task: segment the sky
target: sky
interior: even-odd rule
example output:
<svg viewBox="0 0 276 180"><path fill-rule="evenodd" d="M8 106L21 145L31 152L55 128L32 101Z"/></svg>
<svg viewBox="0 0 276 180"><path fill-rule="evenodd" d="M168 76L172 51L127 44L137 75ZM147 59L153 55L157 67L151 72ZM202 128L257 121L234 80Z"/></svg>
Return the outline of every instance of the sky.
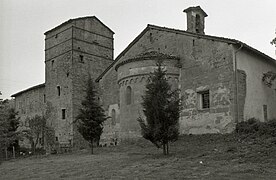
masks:
<svg viewBox="0 0 276 180"><path fill-rule="evenodd" d="M0 90L2 93L0 99L10 98L11 95L17 92L45 82L44 51L44 32L49 30L72 18L87 16L96 16L106 25L115 32L114 39L114 57L124 50L131 41L149 24L183 30L186 30L186 14L182 11L191 6L200 6L209 15L205 20L205 34L235 39L243 42L251 46L276 59L275 51L276 47L269 43L276 35L276 0L165 0L0 0Z"/></svg>

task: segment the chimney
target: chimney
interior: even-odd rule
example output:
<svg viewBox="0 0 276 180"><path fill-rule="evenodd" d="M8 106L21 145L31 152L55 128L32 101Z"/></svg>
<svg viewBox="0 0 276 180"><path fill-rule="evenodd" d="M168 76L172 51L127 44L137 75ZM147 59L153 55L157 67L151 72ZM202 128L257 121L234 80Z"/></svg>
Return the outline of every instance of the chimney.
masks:
<svg viewBox="0 0 276 180"><path fill-rule="evenodd" d="M187 31L190 32L201 34L205 34L204 30L205 18L206 17L208 16L201 8L200 6L195 6L197 7L190 7L184 10L183 12L187 13Z"/></svg>

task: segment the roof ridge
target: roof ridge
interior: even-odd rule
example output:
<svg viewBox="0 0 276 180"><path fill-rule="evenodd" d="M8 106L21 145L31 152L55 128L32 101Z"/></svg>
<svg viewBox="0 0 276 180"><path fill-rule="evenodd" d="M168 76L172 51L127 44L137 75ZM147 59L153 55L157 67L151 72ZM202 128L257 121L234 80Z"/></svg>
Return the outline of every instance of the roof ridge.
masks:
<svg viewBox="0 0 276 180"><path fill-rule="evenodd" d="M150 28L160 30L165 30L170 32L179 33L191 36L198 37L206 39L215 40L227 43L234 44L241 44L246 48L268 59L275 63L276 63L276 61L275 59L256 49L238 40L227 38L209 35L201 34L190 32L183 30L165 27L157 26L158 25L147 24L146 28L124 49L116 58L112 64L104 70L104 72L96 79L97 83L113 65L120 59L131 46L139 40L142 35Z"/></svg>
<svg viewBox="0 0 276 180"><path fill-rule="evenodd" d="M41 83L41 84L36 85L23 90L16 93L12 95L11 96L11 97L15 97L25 92L35 89L42 87L45 87L45 83Z"/></svg>
<svg viewBox="0 0 276 180"><path fill-rule="evenodd" d="M45 35L61 27L62 26L67 24L73 21L82 19L93 18L97 20L98 21L110 31L114 34L115 34L113 31L100 20L94 15L95 16L86 16L74 18L68 20L49 30L44 33L44 35Z"/></svg>

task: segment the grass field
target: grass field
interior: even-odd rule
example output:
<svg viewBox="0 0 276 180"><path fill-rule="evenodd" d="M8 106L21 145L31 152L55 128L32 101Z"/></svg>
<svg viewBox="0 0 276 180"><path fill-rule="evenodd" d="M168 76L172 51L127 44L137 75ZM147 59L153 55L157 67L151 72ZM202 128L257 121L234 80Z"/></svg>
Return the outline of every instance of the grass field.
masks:
<svg viewBox="0 0 276 180"><path fill-rule="evenodd" d="M276 179L276 148L275 139L263 139L246 138L241 140L233 135L203 135L197 136L193 135L191 136L183 136L176 142L171 144L170 155L166 156L162 155L162 150L157 148L143 139L131 144L124 144L114 147L107 147L95 148L95 155L90 155L88 151L84 151L70 154L66 154L43 156L36 156L3 162L0 166L0 180L19 179L210 179L214 180L233 179Z"/></svg>

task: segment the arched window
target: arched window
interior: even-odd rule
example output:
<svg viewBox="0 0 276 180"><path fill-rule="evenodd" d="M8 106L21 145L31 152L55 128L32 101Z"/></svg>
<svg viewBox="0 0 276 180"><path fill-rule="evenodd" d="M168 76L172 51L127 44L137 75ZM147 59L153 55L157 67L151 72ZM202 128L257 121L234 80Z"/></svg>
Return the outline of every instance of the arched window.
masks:
<svg viewBox="0 0 276 180"><path fill-rule="evenodd" d="M132 100L132 90L130 86L127 86L126 91L126 103L127 105L131 104Z"/></svg>
<svg viewBox="0 0 276 180"><path fill-rule="evenodd" d="M111 115L112 125L115 125L116 123L116 111L113 109L112 108Z"/></svg>

